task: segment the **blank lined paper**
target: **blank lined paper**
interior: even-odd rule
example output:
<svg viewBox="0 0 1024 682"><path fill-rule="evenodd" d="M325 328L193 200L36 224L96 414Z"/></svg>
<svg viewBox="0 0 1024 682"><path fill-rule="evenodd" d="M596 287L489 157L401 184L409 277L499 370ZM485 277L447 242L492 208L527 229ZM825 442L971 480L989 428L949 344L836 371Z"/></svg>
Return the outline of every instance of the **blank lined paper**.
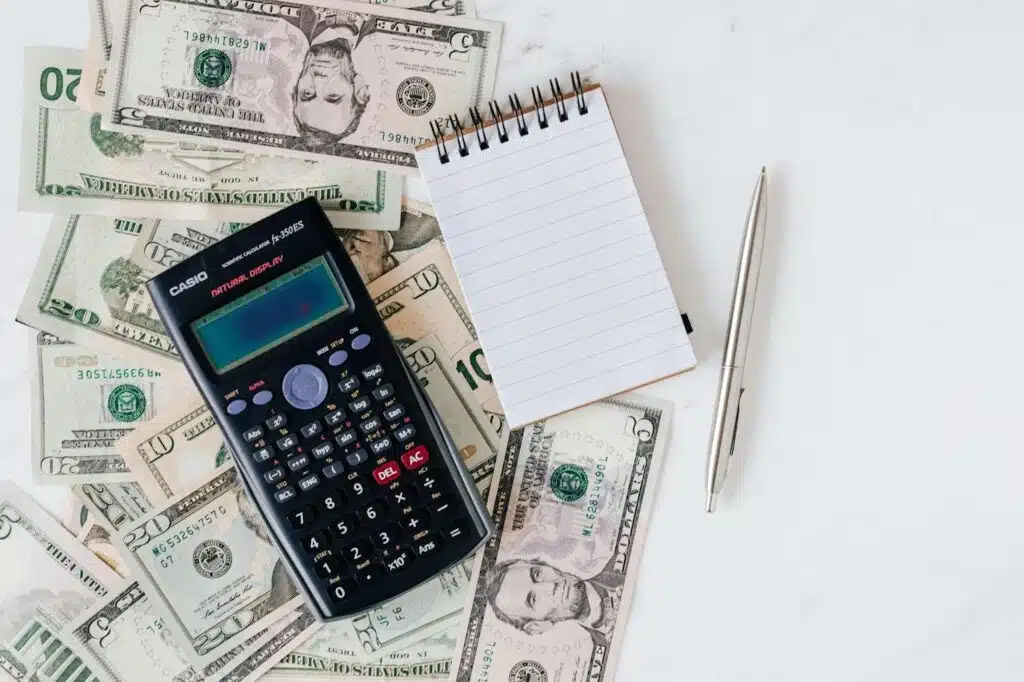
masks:
<svg viewBox="0 0 1024 682"><path fill-rule="evenodd" d="M696 362L600 87L585 92L588 114L580 115L571 96L566 101L569 119L560 123L553 104L547 107L548 128L540 128L534 111L526 114L528 134L520 137L514 118L507 122L509 141L500 144L495 126L484 129L490 146L482 151L474 134L464 135L470 153L461 157L454 141L448 141L449 162L442 164L435 146L420 150L416 159L424 176L509 424L515 428L693 367Z"/></svg>

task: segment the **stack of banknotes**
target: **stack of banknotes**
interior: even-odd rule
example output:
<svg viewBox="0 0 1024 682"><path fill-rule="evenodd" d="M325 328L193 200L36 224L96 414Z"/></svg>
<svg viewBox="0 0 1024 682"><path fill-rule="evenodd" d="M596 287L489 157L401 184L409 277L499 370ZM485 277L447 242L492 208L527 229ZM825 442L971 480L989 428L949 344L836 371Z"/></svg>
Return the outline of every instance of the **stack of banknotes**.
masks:
<svg viewBox="0 0 1024 682"><path fill-rule="evenodd" d="M89 49L33 48L26 51L20 207L55 214L16 318L37 331L33 352L32 463L36 484L70 486L79 502L61 526L11 483L0 488L0 679L129 682L292 680L612 680L657 479L665 455L672 406L632 393L508 432L478 337L431 207L402 197L402 176L416 172L411 150L429 134L428 121L484 101L493 90L501 25L475 19L471 0L252 2L240 0L89 0L92 20ZM297 594L242 488L220 431L187 375L145 292L145 280L273 211L310 195L321 201L415 375L436 407L494 517L497 533L477 555L391 602L346 621L320 625Z"/></svg>

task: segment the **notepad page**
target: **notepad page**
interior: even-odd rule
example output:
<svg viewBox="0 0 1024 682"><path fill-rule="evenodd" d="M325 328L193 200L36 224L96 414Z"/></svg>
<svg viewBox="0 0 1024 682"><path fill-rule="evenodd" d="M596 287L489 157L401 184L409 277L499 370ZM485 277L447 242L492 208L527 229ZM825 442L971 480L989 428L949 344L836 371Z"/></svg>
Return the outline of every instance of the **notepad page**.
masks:
<svg viewBox="0 0 1024 682"><path fill-rule="evenodd" d="M566 100L570 119L560 123L552 105L547 108L549 127L541 129L534 112L527 114L528 135L520 137L514 119L508 122L509 142L500 145L495 127L486 128L490 148L480 151L475 135L465 135L470 154L462 158L454 141L447 142L450 163L442 164L434 147L421 150L417 156L508 422L515 428L693 367L695 359L600 87L585 94L589 112L580 116L571 97Z"/></svg>

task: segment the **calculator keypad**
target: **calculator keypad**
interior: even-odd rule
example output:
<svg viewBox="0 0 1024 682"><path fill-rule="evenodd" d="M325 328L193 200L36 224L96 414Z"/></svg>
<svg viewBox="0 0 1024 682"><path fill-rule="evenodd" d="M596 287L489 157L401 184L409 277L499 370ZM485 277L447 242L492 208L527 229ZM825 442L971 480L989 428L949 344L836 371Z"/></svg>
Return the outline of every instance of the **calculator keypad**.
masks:
<svg viewBox="0 0 1024 682"><path fill-rule="evenodd" d="M360 349L353 342L347 352L337 350L319 365L303 364L300 371L290 372L280 395L261 411L250 409L235 418L244 419L242 437L251 444L251 459L291 528L313 571L324 583L324 593L339 604L407 569L419 558L434 554L469 530L458 517L460 508L450 494L450 474L444 465L432 465L430 448L417 441L417 425L397 396L395 386L381 362L360 362L360 351L371 343L363 334Z"/></svg>

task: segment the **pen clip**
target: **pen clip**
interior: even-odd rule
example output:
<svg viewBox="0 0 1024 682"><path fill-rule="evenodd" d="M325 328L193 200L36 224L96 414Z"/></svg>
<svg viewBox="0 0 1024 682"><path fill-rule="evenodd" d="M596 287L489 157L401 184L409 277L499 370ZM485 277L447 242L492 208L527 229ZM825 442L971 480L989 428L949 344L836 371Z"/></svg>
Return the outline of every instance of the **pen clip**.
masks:
<svg viewBox="0 0 1024 682"><path fill-rule="evenodd" d="M738 431L740 413L742 406L742 401L745 390L746 389L741 386L739 390L739 395L737 399L737 404L734 422L732 428L732 436L729 449L729 457L733 455L735 449Z"/></svg>

